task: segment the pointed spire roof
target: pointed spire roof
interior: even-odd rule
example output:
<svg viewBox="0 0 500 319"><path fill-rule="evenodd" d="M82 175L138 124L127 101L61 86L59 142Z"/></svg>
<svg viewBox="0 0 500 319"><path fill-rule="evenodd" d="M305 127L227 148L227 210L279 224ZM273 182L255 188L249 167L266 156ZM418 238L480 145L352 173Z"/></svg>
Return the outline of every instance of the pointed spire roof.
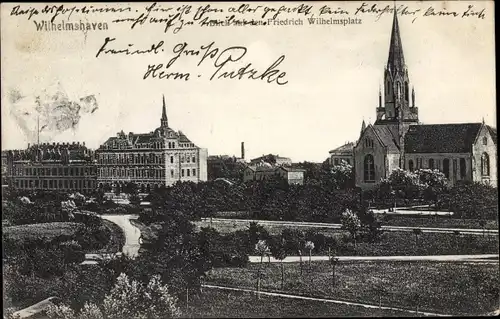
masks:
<svg viewBox="0 0 500 319"><path fill-rule="evenodd" d="M396 6L394 6L393 24L392 27L388 59L387 66L393 73L397 70L402 70L405 64L403 51L398 21L397 14Z"/></svg>
<svg viewBox="0 0 500 319"><path fill-rule="evenodd" d="M162 116L161 119L161 127L168 127L168 120L166 112L166 107L165 98L163 94Z"/></svg>
<svg viewBox="0 0 500 319"><path fill-rule="evenodd" d="M163 99L162 114L162 119L167 119L166 111L166 107L165 98L163 94Z"/></svg>
<svg viewBox="0 0 500 319"><path fill-rule="evenodd" d="M360 133L362 134L366 128L366 124L364 118L362 122L361 132Z"/></svg>

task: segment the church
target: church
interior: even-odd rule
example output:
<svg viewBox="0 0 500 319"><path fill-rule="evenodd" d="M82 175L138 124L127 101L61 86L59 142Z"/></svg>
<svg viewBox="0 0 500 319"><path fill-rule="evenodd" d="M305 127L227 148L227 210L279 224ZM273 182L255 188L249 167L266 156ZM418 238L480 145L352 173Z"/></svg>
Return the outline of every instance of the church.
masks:
<svg viewBox="0 0 500 319"><path fill-rule="evenodd" d="M399 168L411 171L419 169L436 169L442 171L452 186L458 181L473 181L482 182L497 186L497 129L481 123L443 124L424 125L419 120L414 88L411 89L409 74L405 62L396 9L394 11L388 59L384 74L383 92L379 92L378 106L376 110L376 120L374 124L365 125L363 120L359 139L352 147L352 157L354 165L356 186L362 189L373 189L381 179L387 178L394 169Z"/></svg>

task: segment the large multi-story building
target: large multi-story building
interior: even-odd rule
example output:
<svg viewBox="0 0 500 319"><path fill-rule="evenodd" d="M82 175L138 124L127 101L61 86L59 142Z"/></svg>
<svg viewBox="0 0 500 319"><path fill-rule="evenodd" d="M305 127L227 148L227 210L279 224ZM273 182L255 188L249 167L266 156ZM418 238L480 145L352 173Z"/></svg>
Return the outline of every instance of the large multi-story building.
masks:
<svg viewBox="0 0 500 319"><path fill-rule="evenodd" d="M8 184L15 189L22 190L40 190L75 191L83 193L90 193L96 189L96 169L94 157L94 153L83 144L72 142L74 143L47 143L37 144L30 146L25 150L12 150L6 152L6 171Z"/></svg>
<svg viewBox="0 0 500 319"><path fill-rule="evenodd" d="M388 59L384 74L384 89L379 95L375 124L366 126L363 120L360 137L353 150L356 185L363 189L373 188L381 179L387 178L394 169L399 168L412 171L416 169L439 169L446 177L451 185L459 181L473 181L482 182L497 186L497 129L482 123L443 124L425 125L419 122L419 114L414 90L410 88L410 76L405 62L396 9L394 12Z"/></svg>
<svg viewBox="0 0 500 319"><path fill-rule="evenodd" d="M150 133L140 134L118 132L117 136L111 137L96 150L97 166L97 179L98 187L119 192L124 191L128 183L133 183L138 186L140 192L147 192L161 186L169 186L178 181L187 181L198 182L207 180L207 150L197 146L180 131L176 132L169 127L166 109L165 98L163 96L162 116L160 122L160 126Z"/></svg>

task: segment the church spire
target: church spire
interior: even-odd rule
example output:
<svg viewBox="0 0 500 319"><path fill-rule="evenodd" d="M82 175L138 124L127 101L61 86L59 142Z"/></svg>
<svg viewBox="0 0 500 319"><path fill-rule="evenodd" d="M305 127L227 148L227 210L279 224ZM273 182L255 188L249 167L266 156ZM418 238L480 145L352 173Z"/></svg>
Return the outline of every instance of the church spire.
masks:
<svg viewBox="0 0 500 319"><path fill-rule="evenodd" d="M396 72L397 70L402 71L405 64L403 51L400 33L397 15L397 10L394 4L394 9L393 22L390 42L389 53L388 59L387 66L392 72Z"/></svg>
<svg viewBox="0 0 500 319"><path fill-rule="evenodd" d="M364 118L363 118L361 130L360 134L361 136L366 128L366 126Z"/></svg>
<svg viewBox="0 0 500 319"><path fill-rule="evenodd" d="M168 120L166 112L166 107L165 98L163 94L163 104L162 109L161 126L164 127L168 127Z"/></svg>

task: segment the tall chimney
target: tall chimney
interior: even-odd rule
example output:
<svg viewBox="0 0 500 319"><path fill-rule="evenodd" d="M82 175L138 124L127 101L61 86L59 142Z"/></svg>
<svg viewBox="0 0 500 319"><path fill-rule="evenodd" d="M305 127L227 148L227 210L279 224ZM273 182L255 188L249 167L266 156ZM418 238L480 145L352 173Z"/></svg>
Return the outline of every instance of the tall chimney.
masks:
<svg viewBox="0 0 500 319"><path fill-rule="evenodd" d="M244 159L245 159L245 153L244 142L241 142L241 158Z"/></svg>

